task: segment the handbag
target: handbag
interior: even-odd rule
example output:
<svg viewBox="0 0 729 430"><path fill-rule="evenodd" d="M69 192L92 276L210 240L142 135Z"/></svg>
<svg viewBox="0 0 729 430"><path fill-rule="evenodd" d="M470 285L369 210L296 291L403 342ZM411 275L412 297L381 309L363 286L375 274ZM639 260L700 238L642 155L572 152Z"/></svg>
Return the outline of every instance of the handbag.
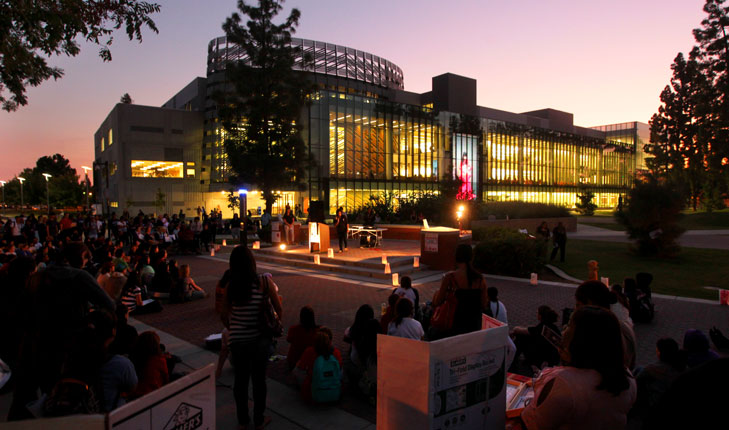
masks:
<svg viewBox="0 0 729 430"><path fill-rule="evenodd" d="M458 301L455 295L454 280L452 273L447 275L449 278L449 285L447 289L445 301L435 309L431 318L431 326L437 330L447 331L452 329L453 323Z"/></svg>
<svg viewBox="0 0 729 430"><path fill-rule="evenodd" d="M259 316L259 325L263 335L272 338L278 338L283 336L284 329L279 317L271 302L269 289L270 287L268 276L263 275L262 278L264 284L262 292L263 294L262 307Z"/></svg>

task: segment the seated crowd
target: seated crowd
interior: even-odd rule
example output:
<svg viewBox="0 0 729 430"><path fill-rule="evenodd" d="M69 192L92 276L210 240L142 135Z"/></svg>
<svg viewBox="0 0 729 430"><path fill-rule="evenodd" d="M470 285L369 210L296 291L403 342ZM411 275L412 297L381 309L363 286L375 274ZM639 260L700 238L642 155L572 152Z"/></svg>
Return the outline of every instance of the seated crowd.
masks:
<svg viewBox="0 0 729 430"><path fill-rule="evenodd" d="M167 256L176 239L168 240L184 222L175 216L168 220L166 216L155 218L140 215L129 223L126 216L104 220L100 217L75 217L67 214L58 222L55 216L36 218L32 216L2 220L0 246L0 357L10 368L13 376L7 387L14 387L13 402L7 417L11 420L47 416L106 412L158 388L170 381L177 358L165 352L158 335L152 331L139 334L127 321L128 316L162 311L161 298L181 302L203 298L206 294L192 279L189 265L179 265ZM157 232L143 238L129 233L144 230Z"/></svg>
<svg viewBox="0 0 729 430"><path fill-rule="evenodd" d="M87 230L65 217L55 225L46 217L35 221L35 230L19 228L17 219L5 223L0 262L0 357L13 368L15 390L9 419L110 411L128 401L151 392L170 381L176 359L165 351L154 331L138 333L127 321L129 315L160 311L162 307L154 296L182 302L206 296L191 277L190 267L169 259L163 236L141 240L124 236L119 226L108 240L102 226ZM546 305L536 308L536 325L511 327L505 366L511 372L534 378L535 399L526 406L518 424L530 429L625 428L630 418L648 428L664 428L680 423L687 429L720 413L719 397L708 400L700 382L712 379L726 380L728 362L713 350L708 336L699 330L686 331L682 345L668 337L657 340L655 363L637 363L637 343L634 324L649 322L654 314L648 272L609 288L599 281L585 281L574 292L574 309L563 309L561 325L557 311ZM445 275L431 302L421 303L420 293L407 275L390 294L377 319L373 307L365 303L357 309L352 323L341 335L318 323L312 306L300 308L299 322L288 329L286 365L304 400L313 403L337 403L343 392L343 384L374 405L377 392L377 335L395 336L417 341L432 341L480 330L484 314L508 326L507 310L498 293L472 265L472 247L460 244L455 251L455 269ZM234 394L239 425L246 429L252 419L256 429L266 425L266 367L275 348L274 339L284 333L279 321L283 312L277 286L270 274L259 274L252 252L245 246L238 246L230 253L230 266L217 285L215 307L223 324L223 345L217 371L218 377L229 353L234 372ZM715 327L709 334L718 348L729 346L729 342ZM680 411L687 404L704 415L688 417ZM253 388L253 416L248 411L248 382ZM172 234L182 233L185 222L178 219ZM162 236L173 222L162 217ZM334 344L341 338L349 350L342 352ZM131 223L132 231L142 231L144 226ZM43 224L43 240L37 225Z"/></svg>

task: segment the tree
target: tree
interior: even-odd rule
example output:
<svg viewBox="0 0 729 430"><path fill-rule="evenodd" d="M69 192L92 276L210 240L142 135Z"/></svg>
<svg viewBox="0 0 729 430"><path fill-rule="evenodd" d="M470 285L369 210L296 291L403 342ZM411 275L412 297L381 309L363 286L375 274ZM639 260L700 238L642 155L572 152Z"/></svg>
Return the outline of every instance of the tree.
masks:
<svg viewBox="0 0 729 430"><path fill-rule="evenodd" d="M662 104L650 120L651 134L650 144L646 146L646 152L653 156L646 161L654 176L661 178L689 198L695 211L704 189L706 174L706 162L710 146L711 132L714 125L710 114L711 108L711 86L706 76L702 73L696 58L700 55L697 48L693 49L687 61L681 53L677 55L672 66L673 74L670 85L666 86L660 97Z"/></svg>
<svg viewBox="0 0 729 430"><path fill-rule="evenodd" d="M20 183L17 177L26 178L23 187L23 198L24 204L46 204L46 181L43 172L51 175L48 185L49 199L52 207L60 207L77 206L85 203L84 195L85 185L79 181L79 177L66 158L60 154L40 157L36 162L36 166L32 168L26 168L7 184L6 197L9 204L21 204Z"/></svg>
<svg viewBox="0 0 729 430"><path fill-rule="evenodd" d="M126 104L130 104L134 102L129 94L130 93L126 93L121 97L120 102L121 103Z"/></svg>
<svg viewBox="0 0 729 430"><path fill-rule="evenodd" d="M593 202L595 195L591 190L586 187L587 186L582 185L577 195L578 201L575 206L582 215L588 216L592 216L597 208L597 205Z"/></svg>
<svg viewBox="0 0 729 430"><path fill-rule="evenodd" d="M162 188L158 188L157 192L155 194L155 206L158 215L161 214L164 209L166 205L166 194L160 189Z"/></svg>
<svg viewBox="0 0 729 430"><path fill-rule="evenodd" d="M225 149L233 175L228 179L235 184L249 184L258 186L266 203L266 209L270 211L277 197L273 190L297 188L302 190L307 168L312 162L301 134L300 116L309 95L315 88L303 74L293 71L294 51L290 45L291 37L298 25L300 12L294 8L282 24L274 24L273 20L282 9L281 0L259 0L258 7L250 6L240 0L237 9L250 19L243 26L241 15L235 13L225 21L223 26L229 42L240 46L246 59L227 65L227 78L232 87L230 92L216 95L220 117L226 132ZM310 63L310 58L305 58L305 63Z"/></svg>
<svg viewBox="0 0 729 430"><path fill-rule="evenodd" d="M630 239L636 240L636 251L641 255L662 257L675 256L680 250L677 240L684 231L677 223L681 219L684 199L676 193L673 187L661 183L651 176L646 182L636 182L634 188L630 191L623 211L615 214L616 220L625 227Z"/></svg>
<svg viewBox="0 0 729 430"><path fill-rule="evenodd" d="M62 69L48 65L46 58L57 55L76 56L80 51L79 41L84 40L100 46L99 54L103 61L112 61L110 47L113 40L112 33L123 27L130 40L142 41L142 29L146 27L157 33L157 28L150 15L160 11L159 4L135 0L66 0L62 1L48 0L0 0L0 103L5 111L14 111L20 106L27 105L26 86L36 87L50 78L59 79L65 74Z"/></svg>

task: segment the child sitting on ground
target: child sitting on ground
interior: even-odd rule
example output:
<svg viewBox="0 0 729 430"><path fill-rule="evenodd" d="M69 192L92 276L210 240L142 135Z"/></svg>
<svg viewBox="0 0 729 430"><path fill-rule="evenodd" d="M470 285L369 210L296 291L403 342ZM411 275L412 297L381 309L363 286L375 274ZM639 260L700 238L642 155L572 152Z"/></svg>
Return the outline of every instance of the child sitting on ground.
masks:
<svg viewBox="0 0 729 430"><path fill-rule="evenodd" d="M190 268L188 264L184 264L180 266L180 278L182 282L183 288L183 300L188 301L205 298L206 294L204 290L196 284L194 280L190 276Z"/></svg>
<svg viewBox="0 0 729 430"><path fill-rule="evenodd" d="M331 344L333 335L330 329L326 327L320 327L317 333L314 346L306 348L293 373L297 376L297 380L300 384L302 397L306 400L318 403L332 402L338 400L341 393L342 360L340 351Z"/></svg>

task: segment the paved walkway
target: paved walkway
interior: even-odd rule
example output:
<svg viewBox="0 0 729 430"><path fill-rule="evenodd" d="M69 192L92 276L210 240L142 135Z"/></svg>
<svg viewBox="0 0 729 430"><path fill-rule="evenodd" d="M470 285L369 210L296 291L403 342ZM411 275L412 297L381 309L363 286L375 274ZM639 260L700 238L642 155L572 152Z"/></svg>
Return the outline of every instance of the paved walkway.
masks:
<svg viewBox="0 0 729 430"><path fill-rule="evenodd" d="M719 249L729 250L729 230L687 230L679 239L680 245L685 247ZM605 241L625 243L629 242L627 234L623 231L617 231L584 224L578 224L576 232L568 233L568 238L576 239Z"/></svg>
<svg viewBox="0 0 729 430"><path fill-rule="evenodd" d="M289 268L260 263L259 270L272 273L283 297L285 328L296 323L299 309L309 303L315 310L318 323L330 327L335 334L334 345L346 354L348 347L342 340L344 330L350 325L359 306L366 303L378 310L381 302L385 302L390 291L389 287L306 270ZM637 325L635 330L638 341L638 364L646 364L655 360L655 343L660 337L671 336L681 343L685 331L690 328L706 330L715 325L729 332L729 309L710 301L656 296L655 301L657 311L655 321L647 325ZM564 308L574 306L574 284L554 282L542 282L536 287L530 285L528 281L505 277L487 276L488 285L499 288L500 298L507 308L510 325L536 325L536 310L539 305L547 304L559 312ZM138 317L145 323L174 335L196 346L202 346L204 337L220 330L220 324L213 311L213 301L210 297L197 302L175 305L167 305L162 313ZM219 253L214 257L182 257L180 261L191 265L193 278L211 294L217 281L227 267L226 255ZM375 409L350 393L345 393L340 408L371 423L375 422ZM290 402L298 402L298 394L290 387L291 379L283 360L269 365L269 378L289 388ZM416 285L423 301L431 297L440 284L437 277ZM286 355L289 345L282 338L275 353Z"/></svg>

